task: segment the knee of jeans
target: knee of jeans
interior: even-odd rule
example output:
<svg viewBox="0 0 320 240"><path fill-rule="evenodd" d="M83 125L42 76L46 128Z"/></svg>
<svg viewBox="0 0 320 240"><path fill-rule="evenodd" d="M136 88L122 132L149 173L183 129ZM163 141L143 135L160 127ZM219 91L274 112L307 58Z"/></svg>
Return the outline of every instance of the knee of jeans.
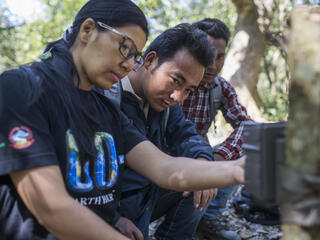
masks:
<svg viewBox="0 0 320 240"><path fill-rule="evenodd" d="M196 220L201 218L205 211L206 207L202 210L201 211L197 209L194 205L193 195L192 194L192 198L188 199L181 200L185 202L181 204L181 209L188 212L188 217L189 215L191 219L192 218Z"/></svg>

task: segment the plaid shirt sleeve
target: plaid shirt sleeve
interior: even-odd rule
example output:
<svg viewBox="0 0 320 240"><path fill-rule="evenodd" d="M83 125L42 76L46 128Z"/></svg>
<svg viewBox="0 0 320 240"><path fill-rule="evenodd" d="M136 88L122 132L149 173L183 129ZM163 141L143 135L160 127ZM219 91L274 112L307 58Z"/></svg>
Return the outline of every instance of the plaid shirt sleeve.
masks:
<svg viewBox="0 0 320 240"><path fill-rule="evenodd" d="M235 89L231 85L231 84L224 79L219 76L219 82L221 86L223 94L227 101L220 107L225 119L229 123L233 126L234 130L226 140L222 143L218 145L213 148L213 152L221 155L227 160L234 160L238 158L243 154L242 147L243 139L242 135L243 131L243 125L245 121L251 121L250 117L247 114L245 107L241 105L238 101L237 96Z"/></svg>

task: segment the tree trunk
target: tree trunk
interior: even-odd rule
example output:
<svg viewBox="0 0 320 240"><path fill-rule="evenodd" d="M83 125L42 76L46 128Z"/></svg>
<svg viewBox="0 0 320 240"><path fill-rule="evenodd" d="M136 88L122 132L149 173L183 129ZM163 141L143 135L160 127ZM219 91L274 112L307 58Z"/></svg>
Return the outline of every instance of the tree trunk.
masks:
<svg viewBox="0 0 320 240"><path fill-rule="evenodd" d="M291 17L291 28L288 47L288 51L289 65L292 78L289 94L290 105L289 106L289 115L287 135L287 148L286 150L287 160L286 164L288 169L301 175L320 176L320 156L319 152L320 142L320 50L320 7L312 7L300 6L293 10ZM303 240L312 239L316 240L320 239L320 225L307 228L296 224L286 222L283 226L284 240ZM314 192L308 197L312 198L319 199L319 193Z"/></svg>
<svg viewBox="0 0 320 240"><path fill-rule="evenodd" d="M264 55L265 45L265 33L270 23L269 19L272 17L273 9L274 4L272 0L262 0L254 2L253 0L232 0L237 9L238 16L234 36L226 58L225 65L222 72L222 76L229 80L236 90L238 94L240 102L246 107L249 114L255 121L263 121L261 113L256 103L258 100L257 87L258 76L260 69L260 64Z"/></svg>

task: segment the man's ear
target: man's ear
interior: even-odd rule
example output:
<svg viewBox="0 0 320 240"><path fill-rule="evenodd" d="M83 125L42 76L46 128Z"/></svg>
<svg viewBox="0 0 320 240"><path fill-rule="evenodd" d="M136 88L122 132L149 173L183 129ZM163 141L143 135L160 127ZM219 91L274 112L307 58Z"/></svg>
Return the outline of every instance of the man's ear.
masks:
<svg viewBox="0 0 320 240"><path fill-rule="evenodd" d="M87 18L81 25L79 30L78 37L80 41L81 42L85 44L88 43L89 39L93 36L94 30L96 29L96 25L94 20L91 18Z"/></svg>
<svg viewBox="0 0 320 240"><path fill-rule="evenodd" d="M150 51L146 56L144 60L144 66L147 70L151 68L152 70L158 63L158 57L156 52L154 51Z"/></svg>

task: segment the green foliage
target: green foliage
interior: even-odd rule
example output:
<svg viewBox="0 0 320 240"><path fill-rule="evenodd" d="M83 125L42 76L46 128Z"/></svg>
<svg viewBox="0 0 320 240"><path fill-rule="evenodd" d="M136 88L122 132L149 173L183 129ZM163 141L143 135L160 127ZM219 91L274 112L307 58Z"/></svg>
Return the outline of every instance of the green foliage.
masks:
<svg viewBox="0 0 320 240"><path fill-rule="evenodd" d="M272 34L272 38L267 43L264 56L264 60L261 64L261 70L259 75L259 79L257 87L258 89L258 93L262 101L262 111L265 118L270 121L276 121L287 120L288 116L288 92L290 75L286 61L286 53L282 46L279 45L279 41L283 41L283 33L287 28L286 21L292 8L292 3L287 0L276 1L276 4L274 13L269 30Z"/></svg>
<svg viewBox="0 0 320 240"><path fill-rule="evenodd" d="M223 19L228 26L232 29L234 28L236 20L236 12L235 8L230 0L223 1L219 0L211 1L213 0L136 0L137 5L141 8L146 15L149 21L150 29L150 33L149 42L153 40L158 34L169 27L172 27L180 23L184 22L191 23L202 19L206 17Z"/></svg>
<svg viewBox="0 0 320 240"><path fill-rule="evenodd" d="M44 16L40 17L36 20L32 22L26 22L24 26L18 31L21 36L28 36L28 41L23 42L23 56L19 59L19 63L24 63L36 60L38 60L45 46L49 43L56 40L60 39L64 30L71 25L76 14L80 8L86 1L84 0L39 0L42 4L43 8Z"/></svg>
<svg viewBox="0 0 320 240"><path fill-rule="evenodd" d="M280 53L279 49L273 46L267 46L265 53L264 62L262 62L262 71L260 72L258 84L258 92L263 103L263 114L266 119L271 121L275 121L286 120L288 116L288 92L289 82L286 62L284 57Z"/></svg>
<svg viewBox="0 0 320 240"><path fill-rule="evenodd" d="M16 60L16 53L20 50L19 48L19 44L17 44L16 39L17 31L15 27L11 21L15 16L4 6L0 4L0 43L1 41L0 48L0 73L6 69L10 68L17 65Z"/></svg>
<svg viewBox="0 0 320 240"><path fill-rule="evenodd" d="M7 16L6 18L2 17L0 19L0 41L1 39L0 51L1 55L0 60L0 71L33 61L38 60L44 48L48 43L59 39L66 28L71 25L74 18L79 9L87 0L40 0L42 8L40 12L44 13L32 22L27 21L17 26L12 26L8 29L3 29L4 22L8 23L11 16L5 6L0 6L0 16ZM2 14L3 11L7 14Z"/></svg>
<svg viewBox="0 0 320 240"><path fill-rule="evenodd" d="M41 16L36 20L32 22L25 22L23 26L16 29L15 35L18 42L20 39L21 48L18 54L15 58L17 64L23 64L38 59L44 49L45 45L60 38L63 32L72 22L76 14L80 8L87 0L37 0L42 3L44 16ZM193 22L201 19L205 17L214 17L223 19L232 29L235 24L236 18L236 12L231 0L224 1L218 0L214 1L206 0L187 0L183 1L165 0L136 0L137 5L142 9L148 18L150 27L150 37L148 42L152 41L158 34L167 28L182 22ZM13 44L9 42L8 44Z"/></svg>

